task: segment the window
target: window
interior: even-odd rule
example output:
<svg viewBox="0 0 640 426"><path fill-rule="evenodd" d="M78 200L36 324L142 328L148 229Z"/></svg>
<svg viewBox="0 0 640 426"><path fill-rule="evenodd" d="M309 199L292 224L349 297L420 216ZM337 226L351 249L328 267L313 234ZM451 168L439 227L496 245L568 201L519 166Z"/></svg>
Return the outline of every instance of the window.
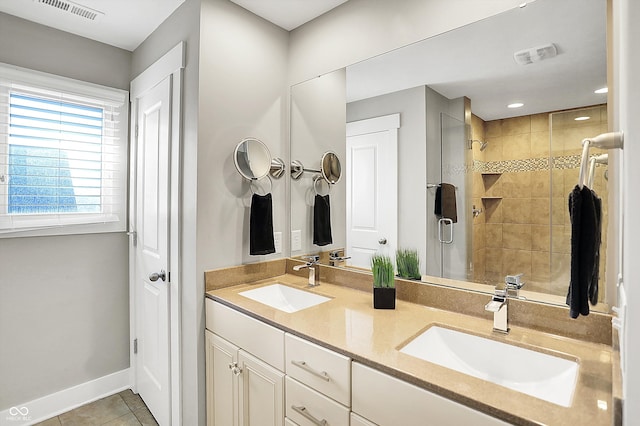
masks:
<svg viewBox="0 0 640 426"><path fill-rule="evenodd" d="M127 97L126 92L0 64L0 236L60 234L121 231L125 230L126 206L126 163Z"/></svg>

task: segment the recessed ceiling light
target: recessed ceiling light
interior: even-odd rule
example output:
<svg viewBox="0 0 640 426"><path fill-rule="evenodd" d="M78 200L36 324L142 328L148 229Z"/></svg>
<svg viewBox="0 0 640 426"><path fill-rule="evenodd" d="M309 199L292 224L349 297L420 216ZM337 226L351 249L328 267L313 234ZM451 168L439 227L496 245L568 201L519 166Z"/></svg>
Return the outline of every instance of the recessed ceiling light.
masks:
<svg viewBox="0 0 640 426"><path fill-rule="evenodd" d="M579 116L581 117L577 117L573 120L578 121L585 121L590 119L592 117L586 116Z"/></svg>
<svg viewBox="0 0 640 426"><path fill-rule="evenodd" d="M513 103L506 106L509 108L519 108L525 105L522 103L516 102L518 103Z"/></svg>
<svg viewBox="0 0 640 426"><path fill-rule="evenodd" d="M607 87L603 87L603 88L598 89L594 91L594 93L601 94L608 93L608 89Z"/></svg>

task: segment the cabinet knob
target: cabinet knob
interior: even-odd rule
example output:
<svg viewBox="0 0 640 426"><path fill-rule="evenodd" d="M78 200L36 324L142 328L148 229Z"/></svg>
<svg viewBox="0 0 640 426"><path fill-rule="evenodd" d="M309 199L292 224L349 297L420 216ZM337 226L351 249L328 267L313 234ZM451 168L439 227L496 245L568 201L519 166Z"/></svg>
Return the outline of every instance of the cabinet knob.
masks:
<svg viewBox="0 0 640 426"><path fill-rule="evenodd" d="M237 376L242 373L242 369L238 366L237 362L231 362L233 363L229 363L228 366L232 373L236 376Z"/></svg>

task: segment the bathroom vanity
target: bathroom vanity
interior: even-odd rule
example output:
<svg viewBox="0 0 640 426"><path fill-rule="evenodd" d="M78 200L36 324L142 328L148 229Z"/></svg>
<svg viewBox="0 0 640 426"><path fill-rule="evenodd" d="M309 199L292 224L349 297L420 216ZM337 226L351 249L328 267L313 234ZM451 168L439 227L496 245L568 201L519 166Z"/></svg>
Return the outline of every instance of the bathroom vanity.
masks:
<svg viewBox="0 0 640 426"><path fill-rule="evenodd" d="M287 273L257 280L260 274L247 274L247 283L237 276L231 279L228 271L215 271L207 277L206 312L207 413L209 425L261 424L286 425L438 425L575 424L612 425L612 362L615 355L610 345L587 339L582 340L512 325L507 335L492 332L492 320L401 300L397 301L395 310L373 310L371 293L343 285L331 284L322 279L320 286L309 288L306 277L293 274L291 261L287 261ZM567 406L511 390L486 378L474 377L403 352L404 346L434 326L501 343L577 363L577 374ZM309 306L298 309L278 305L286 302L270 296L248 298L256 288L268 293L275 283L290 288L293 295L282 296L292 300L301 292L323 297ZM494 361L497 371L518 367L518 360L508 360L496 355ZM536 376L544 376L545 371L535 374L536 365L525 358L519 368ZM482 357L481 348L474 344L467 352Z"/></svg>

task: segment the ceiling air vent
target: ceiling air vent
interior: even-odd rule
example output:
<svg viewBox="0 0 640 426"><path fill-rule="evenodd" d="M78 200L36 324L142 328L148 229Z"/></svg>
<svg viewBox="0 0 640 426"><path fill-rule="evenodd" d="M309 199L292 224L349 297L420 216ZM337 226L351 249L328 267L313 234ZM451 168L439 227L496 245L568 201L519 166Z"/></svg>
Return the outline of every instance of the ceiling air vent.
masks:
<svg viewBox="0 0 640 426"><path fill-rule="evenodd" d="M87 7L71 1L65 0L34 0L34 1L43 5L54 7L62 11L87 19L93 21L95 21L104 15L104 13Z"/></svg>

